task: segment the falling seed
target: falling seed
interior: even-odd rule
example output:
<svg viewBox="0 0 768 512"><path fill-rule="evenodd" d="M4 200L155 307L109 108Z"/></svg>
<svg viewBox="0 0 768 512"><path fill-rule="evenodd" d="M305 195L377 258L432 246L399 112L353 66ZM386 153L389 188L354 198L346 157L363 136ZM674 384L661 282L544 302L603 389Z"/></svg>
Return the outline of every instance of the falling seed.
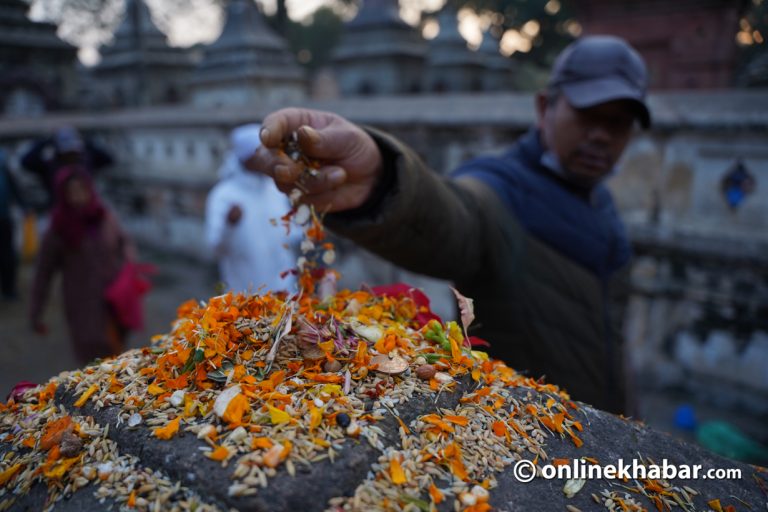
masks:
<svg viewBox="0 0 768 512"><path fill-rule="evenodd" d="M298 208L293 218L294 221L297 225L302 226L308 223L311 217L311 213L310 208L305 204L301 204Z"/></svg>
<svg viewBox="0 0 768 512"><path fill-rule="evenodd" d="M333 264L336 258L334 250L327 250L323 252L322 258L323 262L327 265L329 265Z"/></svg>

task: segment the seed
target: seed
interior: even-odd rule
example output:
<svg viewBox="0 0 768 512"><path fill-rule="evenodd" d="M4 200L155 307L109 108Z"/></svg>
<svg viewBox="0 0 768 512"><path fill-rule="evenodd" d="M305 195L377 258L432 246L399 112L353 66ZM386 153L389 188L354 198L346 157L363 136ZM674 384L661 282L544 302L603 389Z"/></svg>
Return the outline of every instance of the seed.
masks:
<svg viewBox="0 0 768 512"><path fill-rule="evenodd" d="M65 432L61 439L60 452L63 457L70 458L75 456L81 451L83 446L82 442L78 436L71 432Z"/></svg>
<svg viewBox="0 0 768 512"><path fill-rule="evenodd" d="M416 369L416 374L419 379L427 381L434 377L436 373L436 369L433 365L429 364L423 364Z"/></svg>
<svg viewBox="0 0 768 512"><path fill-rule="evenodd" d="M324 371L328 373L335 373L341 370L342 366L340 362L336 360L329 360L324 363L323 366Z"/></svg>
<svg viewBox="0 0 768 512"><path fill-rule="evenodd" d="M336 423L342 428L346 428L350 425L351 421L351 418L345 413L339 413L336 417Z"/></svg>
<svg viewBox="0 0 768 512"><path fill-rule="evenodd" d="M360 425L355 421L351 421L349 425L346 429L347 436L348 435L352 437L358 437L361 431Z"/></svg>

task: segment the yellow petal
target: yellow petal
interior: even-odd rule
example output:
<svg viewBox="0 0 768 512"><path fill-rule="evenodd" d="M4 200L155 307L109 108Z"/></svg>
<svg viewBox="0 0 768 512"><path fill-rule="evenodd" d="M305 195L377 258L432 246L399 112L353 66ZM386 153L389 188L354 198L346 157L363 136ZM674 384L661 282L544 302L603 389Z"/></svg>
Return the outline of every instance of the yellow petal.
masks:
<svg viewBox="0 0 768 512"><path fill-rule="evenodd" d="M314 431L322 422L322 409L317 407L312 407L310 410L310 431Z"/></svg>
<svg viewBox="0 0 768 512"><path fill-rule="evenodd" d="M270 415L270 419L273 424L278 424L287 423L291 421L291 417L288 413L268 404L267 405Z"/></svg>
<svg viewBox="0 0 768 512"><path fill-rule="evenodd" d="M62 459L55 467L49 470L44 472L45 477L52 479L57 479L63 477L70 467L76 463L81 459L81 456L78 456L66 459Z"/></svg>
<svg viewBox="0 0 768 512"><path fill-rule="evenodd" d="M329 341L319 343L317 344L318 348L323 351L332 353L335 345L333 340L327 340Z"/></svg>
<svg viewBox="0 0 768 512"><path fill-rule="evenodd" d="M401 466L398 458L393 458L390 462L390 473L393 483L397 485L404 484L407 480L405 474Z"/></svg>
<svg viewBox="0 0 768 512"><path fill-rule="evenodd" d="M82 407L87 401L99 388L99 384L93 384L82 394L74 404L75 407Z"/></svg>
<svg viewBox="0 0 768 512"><path fill-rule="evenodd" d="M0 487L5 486L8 481L24 466L20 462L3 471L0 475Z"/></svg>
<svg viewBox="0 0 768 512"><path fill-rule="evenodd" d="M166 392L161 386L154 384L152 384L148 386L148 391L151 395L156 396L162 394Z"/></svg>

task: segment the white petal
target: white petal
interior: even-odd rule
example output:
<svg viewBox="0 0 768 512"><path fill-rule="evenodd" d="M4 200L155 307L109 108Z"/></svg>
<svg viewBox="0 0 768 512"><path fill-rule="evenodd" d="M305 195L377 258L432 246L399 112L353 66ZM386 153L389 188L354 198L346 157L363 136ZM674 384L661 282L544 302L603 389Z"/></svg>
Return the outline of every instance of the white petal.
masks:
<svg viewBox="0 0 768 512"><path fill-rule="evenodd" d="M239 384L223 390L217 398L214 404L214 411L217 416L222 417L225 413L229 404L233 398L239 394L241 390Z"/></svg>

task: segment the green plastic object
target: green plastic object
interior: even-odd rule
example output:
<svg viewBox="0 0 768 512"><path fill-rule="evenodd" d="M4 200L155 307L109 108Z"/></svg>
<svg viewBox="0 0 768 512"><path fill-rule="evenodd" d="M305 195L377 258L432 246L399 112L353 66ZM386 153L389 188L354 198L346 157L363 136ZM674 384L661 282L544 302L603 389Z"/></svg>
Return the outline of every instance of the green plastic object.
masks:
<svg viewBox="0 0 768 512"><path fill-rule="evenodd" d="M763 465L768 463L768 449L746 435L736 427L724 421L708 421L700 424L696 432L697 441L704 447L717 454L733 459L753 464Z"/></svg>

